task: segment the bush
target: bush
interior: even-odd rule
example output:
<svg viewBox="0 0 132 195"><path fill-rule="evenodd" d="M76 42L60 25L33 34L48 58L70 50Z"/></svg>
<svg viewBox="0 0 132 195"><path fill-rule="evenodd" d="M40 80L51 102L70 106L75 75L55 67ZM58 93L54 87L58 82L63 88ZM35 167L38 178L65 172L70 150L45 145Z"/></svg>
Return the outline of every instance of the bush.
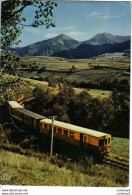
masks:
<svg viewBox="0 0 132 195"><path fill-rule="evenodd" d="M40 73L45 71L46 69L46 67L44 66L42 67L41 67L39 71Z"/></svg>

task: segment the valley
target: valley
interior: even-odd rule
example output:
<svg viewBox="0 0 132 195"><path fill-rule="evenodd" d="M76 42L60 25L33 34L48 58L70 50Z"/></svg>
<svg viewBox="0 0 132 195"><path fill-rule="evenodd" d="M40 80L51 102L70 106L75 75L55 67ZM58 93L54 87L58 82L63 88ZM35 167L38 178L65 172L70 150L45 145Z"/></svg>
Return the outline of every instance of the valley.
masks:
<svg viewBox="0 0 132 195"><path fill-rule="evenodd" d="M37 78L37 76L42 76L44 81L48 81L49 79L60 80L65 80L70 83L76 83L76 85L82 83L82 82L87 83L97 84L98 82L102 82L105 80L112 80L116 79L120 80L127 79L129 82L130 74L129 70L130 68L130 60L118 61L109 60L105 61L101 60L79 59L80 60L74 59L69 59L53 57L37 56L38 57L33 56L35 57L21 57L22 64L21 68L18 72L18 74L23 74L24 77L31 78Z"/></svg>

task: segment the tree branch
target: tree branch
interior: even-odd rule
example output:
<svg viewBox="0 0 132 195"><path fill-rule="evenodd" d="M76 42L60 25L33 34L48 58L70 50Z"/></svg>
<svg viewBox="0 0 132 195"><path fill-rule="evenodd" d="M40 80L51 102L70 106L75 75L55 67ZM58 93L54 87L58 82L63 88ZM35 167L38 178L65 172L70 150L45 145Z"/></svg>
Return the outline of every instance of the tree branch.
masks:
<svg viewBox="0 0 132 195"><path fill-rule="evenodd" d="M20 9L16 11L12 14L9 16L12 17L16 14L22 11L23 11L23 10L26 6L30 6L28 5L24 5L24 6L20 8Z"/></svg>

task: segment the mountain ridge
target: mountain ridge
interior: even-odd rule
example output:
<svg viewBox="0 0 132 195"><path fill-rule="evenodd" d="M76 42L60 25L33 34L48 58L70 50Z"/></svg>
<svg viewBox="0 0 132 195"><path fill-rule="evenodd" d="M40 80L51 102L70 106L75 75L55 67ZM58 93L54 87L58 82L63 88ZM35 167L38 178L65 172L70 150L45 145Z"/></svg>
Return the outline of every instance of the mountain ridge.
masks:
<svg viewBox="0 0 132 195"><path fill-rule="evenodd" d="M99 54L103 54L98 51L97 53L97 50L100 50L105 52L108 49L103 49L103 48L105 44L110 48L112 44L117 44L129 41L130 40L130 36L125 36L113 35L109 33L101 33L96 35L90 39L86 41L82 41L82 42L75 40L68 36L64 34L61 34L57 36L50 39L45 40L34 43L24 47L18 48L9 48L9 50L13 52L15 55L20 56L50 56L61 55L65 53L68 58L68 55L71 59L74 56L78 56L77 54L75 55L76 52L86 53L87 52L85 50L87 49L89 53L93 52L94 54L94 48L96 50L95 55L99 53ZM93 47L97 45L96 49ZM130 49L129 47L126 49ZM80 49L80 48L84 48L84 49ZM89 50L92 49L92 51ZM92 56L94 56L93 53ZM118 48L117 51L119 50ZM61 57L63 56L58 56Z"/></svg>
<svg viewBox="0 0 132 195"><path fill-rule="evenodd" d="M120 43L125 42L129 40L130 40L130 36L123 36L117 35L113 35L109 33L103 32L105 33L101 33L96 35L90 39L86 41L84 41L80 44L84 44L97 45L107 44Z"/></svg>
<svg viewBox="0 0 132 195"><path fill-rule="evenodd" d="M110 44L96 45L84 44L80 45L74 49L69 50L65 50L57 52L51 55L54 57L72 58L79 59L86 59L90 58L103 54L108 53L121 52L125 52L125 50L128 54L129 53L130 43L130 41L125 41L127 42L119 43Z"/></svg>
<svg viewBox="0 0 132 195"><path fill-rule="evenodd" d="M34 43L27 46L23 47L16 49L18 48L8 48L12 51L15 51L15 54L19 56L49 56L53 53L58 51L72 49L79 45L80 43L80 42L73 39L63 34L60 35L55 37L54 37L50 39L45 40Z"/></svg>

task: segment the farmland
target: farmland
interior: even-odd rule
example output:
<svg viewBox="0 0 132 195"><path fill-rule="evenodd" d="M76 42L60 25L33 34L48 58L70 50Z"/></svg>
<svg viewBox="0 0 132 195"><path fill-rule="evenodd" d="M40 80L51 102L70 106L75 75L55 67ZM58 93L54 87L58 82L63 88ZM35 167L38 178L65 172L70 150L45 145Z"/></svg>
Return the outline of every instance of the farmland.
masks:
<svg viewBox="0 0 132 195"><path fill-rule="evenodd" d="M82 82L82 81L86 82L90 81L92 82L96 82L101 79L118 77L122 78L126 78L130 75L126 73L127 71L130 67L130 62L128 61L100 61L85 59L78 60L74 59L68 59L53 57L21 57L22 63L24 65L23 72L25 76L29 78L36 75L41 73L44 77L54 77L59 78L57 77L62 77L68 80L68 81L72 81L76 80L78 82ZM46 69L41 71L42 67L46 67L44 68ZM32 66L35 69L30 70Z"/></svg>
<svg viewBox="0 0 132 195"><path fill-rule="evenodd" d="M89 69L98 64L103 67L109 67L113 68L122 69L126 70L130 66L130 62L129 60L123 61L113 61L111 60L107 61L99 60L99 61L87 59L70 59L55 57L36 56L32 56L28 57L21 57L22 63L28 66L30 64L40 65L39 66L40 68L44 66L46 66L46 69L49 70L67 70L72 67L73 64L76 68L77 69Z"/></svg>
<svg viewBox="0 0 132 195"><path fill-rule="evenodd" d="M127 80L129 84L130 76L130 62L129 60L119 61L107 60L77 59L67 59L58 57L54 57L35 56L31 57L21 57L22 65L21 69L16 73L21 74L23 74L24 77L29 78L34 78L40 76L41 76L45 79L42 80L49 82L50 79L53 82L57 81L61 82L65 80L69 86L71 83L73 87L78 88L76 91L77 93L81 92L81 88L85 88L90 89L89 92L94 97L100 96L104 97L109 96L113 88L112 84L110 88L109 85L104 87L99 83L107 83L107 81L113 83L116 81L120 82L123 80Z"/></svg>

